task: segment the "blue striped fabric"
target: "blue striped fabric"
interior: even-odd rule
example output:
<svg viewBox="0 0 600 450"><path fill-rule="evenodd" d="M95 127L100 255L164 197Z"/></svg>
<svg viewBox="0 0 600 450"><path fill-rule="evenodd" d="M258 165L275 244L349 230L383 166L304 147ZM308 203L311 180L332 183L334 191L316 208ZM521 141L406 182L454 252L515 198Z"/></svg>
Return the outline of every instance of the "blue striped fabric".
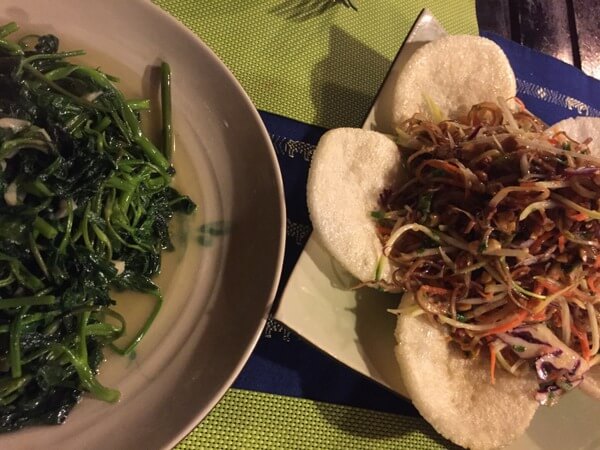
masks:
<svg viewBox="0 0 600 450"><path fill-rule="evenodd" d="M540 53L491 33L482 34L495 41L506 53L511 63L517 79L517 89L519 98L524 101L529 110L537 115L549 124L555 123L565 118L579 115L600 116L600 81L586 75L579 70L550 56Z"/></svg>

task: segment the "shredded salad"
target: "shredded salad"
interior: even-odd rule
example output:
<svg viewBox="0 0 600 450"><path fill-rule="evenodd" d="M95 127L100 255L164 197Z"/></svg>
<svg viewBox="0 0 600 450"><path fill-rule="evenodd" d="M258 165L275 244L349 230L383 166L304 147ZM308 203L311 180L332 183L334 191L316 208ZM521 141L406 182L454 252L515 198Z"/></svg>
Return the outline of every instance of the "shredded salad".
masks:
<svg viewBox="0 0 600 450"><path fill-rule="evenodd" d="M392 280L375 280L387 290L405 292L400 307L392 312L399 314L428 315L431 320L446 327L453 342L472 357L484 356L490 358L491 382L495 381L495 371L500 368L516 375L533 370L540 381L536 397L543 404L553 404L561 394L578 385L587 370L600 361L600 335L598 325L600 291L600 159L590 155L589 141L577 142L563 132L553 133L516 98L508 102L502 99L473 106L467 116L459 120L432 121L416 115L399 126L397 139L403 160L404 180L381 193L379 209L372 214L385 253L379 265L390 264Z"/></svg>

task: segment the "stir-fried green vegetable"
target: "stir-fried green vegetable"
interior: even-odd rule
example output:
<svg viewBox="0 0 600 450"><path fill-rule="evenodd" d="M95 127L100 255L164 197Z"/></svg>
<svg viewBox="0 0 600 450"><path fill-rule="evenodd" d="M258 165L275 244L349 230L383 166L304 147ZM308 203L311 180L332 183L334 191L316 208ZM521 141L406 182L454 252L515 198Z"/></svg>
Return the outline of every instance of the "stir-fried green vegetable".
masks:
<svg viewBox="0 0 600 450"><path fill-rule="evenodd" d="M191 213L195 208L193 202L169 186L174 172L169 160L173 143L170 95L170 69L163 63L163 143L160 149L142 132L138 110L149 108L148 100L129 101L113 84L117 79L97 69L69 62L69 57L83 55L82 51L58 52L58 38L52 35L28 35L15 42L6 38L19 28L13 22L0 28L0 217L0 430L7 431L34 423L61 423L84 391L99 399L111 402L118 400L119 392L100 385L95 376L102 358L102 349L107 346L122 354L132 353L148 329L162 305L161 293L151 278L160 271L162 250L172 248L167 225L175 212ZM130 290L148 294L155 299L155 307L140 330L129 332L130 340L121 348L113 343L125 334L125 319L112 308L115 303L110 294L115 290Z"/></svg>

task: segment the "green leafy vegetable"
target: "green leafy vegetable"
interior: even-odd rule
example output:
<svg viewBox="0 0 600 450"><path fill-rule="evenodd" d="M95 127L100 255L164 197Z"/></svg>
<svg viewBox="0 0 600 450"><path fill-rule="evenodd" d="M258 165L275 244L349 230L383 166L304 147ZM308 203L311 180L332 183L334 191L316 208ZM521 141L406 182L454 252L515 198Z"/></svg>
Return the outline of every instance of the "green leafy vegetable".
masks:
<svg viewBox="0 0 600 450"><path fill-rule="evenodd" d="M59 52L59 39L52 35L28 35L15 42L6 39L19 28L10 22L0 28L0 430L8 431L32 424L62 423L83 392L108 402L118 401L119 392L100 385L96 377L103 349L109 347L121 354L132 355L160 310L163 300L159 289L151 279L161 271L161 251L172 249L168 226L175 213L191 214L195 209L195 204L170 186L174 170L170 162L173 145L170 90L171 77L169 65L162 63L162 108L163 138L159 149L142 131L139 111L151 108L147 99L127 99L113 83L117 80L95 68L69 62L70 57L82 55L83 51ZM114 342L125 334L126 320L113 309L112 291L131 290L147 294L155 299L155 306L141 329L132 331L130 341L121 348ZM226 231L225 224L207 230L211 235Z"/></svg>

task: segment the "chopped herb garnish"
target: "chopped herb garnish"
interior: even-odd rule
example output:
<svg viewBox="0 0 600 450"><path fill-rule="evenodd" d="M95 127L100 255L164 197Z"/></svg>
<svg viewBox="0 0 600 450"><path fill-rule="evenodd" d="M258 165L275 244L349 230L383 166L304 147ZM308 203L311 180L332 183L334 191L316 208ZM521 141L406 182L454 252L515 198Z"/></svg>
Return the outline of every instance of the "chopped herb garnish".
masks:
<svg viewBox="0 0 600 450"><path fill-rule="evenodd" d="M431 209L433 194L432 192L426 192L418 196L417 209L421 216L421 222L424 222L429 214Z"/></svg>
<svg viewBox="0 0 600 450"><path fill-rule="evenodd" d="M488 246L488 242L486 238L479 243L478 249L478 253L482 253L487 250Z"/></svg>
<svg viewBox="0 0 600 450"><path fill-rule="evenodd" d="M521 345L513 345L512 347L515 352L521 353L525 351L525 347Z"/></svg>

